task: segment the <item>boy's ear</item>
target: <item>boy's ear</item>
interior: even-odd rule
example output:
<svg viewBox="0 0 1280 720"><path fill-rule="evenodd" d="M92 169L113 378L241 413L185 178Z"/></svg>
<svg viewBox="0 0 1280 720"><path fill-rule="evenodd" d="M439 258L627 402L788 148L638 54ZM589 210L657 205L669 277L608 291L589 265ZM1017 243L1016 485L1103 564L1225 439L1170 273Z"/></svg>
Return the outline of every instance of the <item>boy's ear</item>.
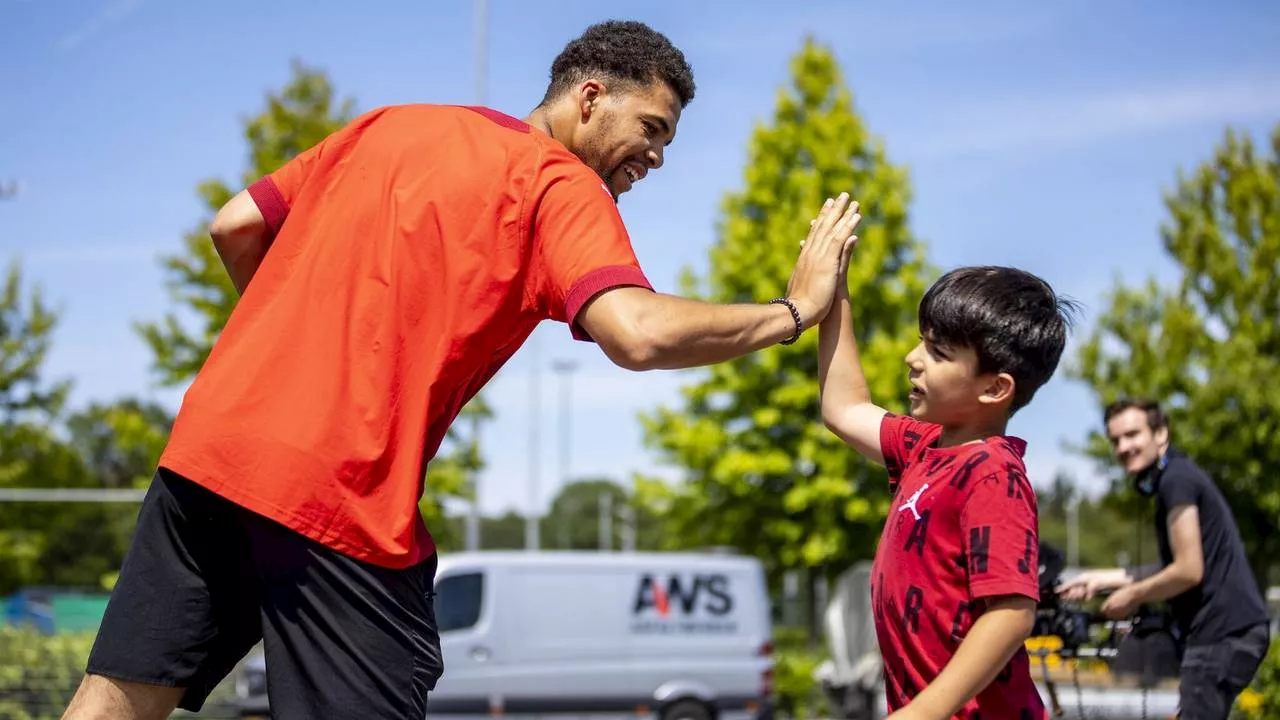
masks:
<svg viewBox="0 0 1280 720"><path fill-rule="evenodd" d="M989 404L1005 404L1011 402L1015 389L1015 381L1009 373L998 373L989 376L987 384L979 398L979 402Z"/></svg>

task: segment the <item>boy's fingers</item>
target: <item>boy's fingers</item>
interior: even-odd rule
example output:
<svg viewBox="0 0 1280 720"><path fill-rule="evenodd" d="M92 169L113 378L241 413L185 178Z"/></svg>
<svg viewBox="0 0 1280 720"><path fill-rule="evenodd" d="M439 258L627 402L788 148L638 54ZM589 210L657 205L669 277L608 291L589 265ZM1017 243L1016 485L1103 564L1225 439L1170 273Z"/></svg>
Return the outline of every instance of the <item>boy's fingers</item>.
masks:
<svg viewBox="0 0 1280 720"><path fill-rule="evenodd" d="M857 236L852 236L844 243L840 257L840 268L841 272L846 272L851 259L852 251L857 241Z"/></svg>

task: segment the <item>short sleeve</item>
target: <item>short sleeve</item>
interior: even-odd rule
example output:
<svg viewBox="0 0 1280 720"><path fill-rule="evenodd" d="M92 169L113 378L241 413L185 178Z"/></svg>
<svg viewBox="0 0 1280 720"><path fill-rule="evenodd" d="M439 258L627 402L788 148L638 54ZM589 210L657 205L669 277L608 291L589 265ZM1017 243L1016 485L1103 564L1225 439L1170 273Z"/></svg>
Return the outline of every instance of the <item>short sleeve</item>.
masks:
<svg viewBox="0 0 1280 720"><path fill-rule="evenodd" d="M612 196L599 177L583 166L562 162L545 169L545 188L537 204L532 222L539 263L538 299L552 319L568 323L575 340L591 340L576 320L579 312L588 301L602 291L619 286L634 286L652 290L652 286L640 267L625 227Z"/></svg>
<svg viewBox="0 0 1280 720"><path fill-rule="evenodd" d="M306 188L320 166L332 165L338 156L356 140L364 129L379 116L386 112L385 108L366 113L297 155L279 168L253 183L247 190L263 215L273 237L278 233L294 203Z"/></svg>
<svg viewBox="0 0 1280 720"><path fill-rule="evenodd" d="M1197 505L1200 498L1200 492L1199 485L1194 476L1178 463L1170 466L1161 478L1158 487L1158 493L1167 508L1171 510L1175 507L1182 505Z"/></svg>
<svg viewBox="0 0 1280 720"><path fill-rule="evenodd" d="M886 413L881 422L880 433L881 452L889 475L890 483L896 483L901 479L902 473L923 448L933 442L939 435L941 430L940 426L916 420L908 416Z"/></svg>
<svg viewBox="0 0 1280 720"><path fill-rule="evenodd" d="M961 511L961 538L968 565L969 591L973 599L1002 595L1021 595L1039 601L1039 564L1038 513L1035 493L1019 460L997 454L973 474L969 493Z"/></svg>

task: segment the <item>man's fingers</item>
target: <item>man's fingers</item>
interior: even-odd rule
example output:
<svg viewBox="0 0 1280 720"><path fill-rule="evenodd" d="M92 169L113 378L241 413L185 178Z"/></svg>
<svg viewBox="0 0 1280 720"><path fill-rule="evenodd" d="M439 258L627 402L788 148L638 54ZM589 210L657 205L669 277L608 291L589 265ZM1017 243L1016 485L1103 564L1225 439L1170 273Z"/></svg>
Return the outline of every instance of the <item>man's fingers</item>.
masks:
<svg viewBox="0 0 1280 720"><path fill-rule="evenodd" d="M828 217L832 208L837 202L831 198L828 198L820 209L818 216L810 223L810 230L806 239L810 245L813 240L821 235L825 230Z"/></svg>
<svg viewBox="0 0 1280 720"><path fill-rule="evenodd" d="M841 193L836 199L830 200L824 205L814 229L815 230L810 239L822 243L824 250L829 240L829 236L834 225L838 223L845 210L848 199L848 193Z"/></svg>
<svg viewBox="0 0 1280 720"><path fill-rule="evenodd" d="M843 214L839 222L833 230L837 235L835 239L841 242L851 235L861 219L860 211L860 203L856 202L852 202Z"/></svg>

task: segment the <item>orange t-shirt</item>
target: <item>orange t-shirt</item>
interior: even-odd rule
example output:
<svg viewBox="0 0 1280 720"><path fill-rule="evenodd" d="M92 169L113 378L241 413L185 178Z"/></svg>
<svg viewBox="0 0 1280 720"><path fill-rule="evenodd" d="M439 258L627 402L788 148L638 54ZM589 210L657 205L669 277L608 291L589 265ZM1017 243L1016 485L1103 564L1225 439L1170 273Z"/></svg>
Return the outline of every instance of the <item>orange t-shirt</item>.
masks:
<svg viewBox="0 0 1280 720"><path fill-rule="evenodd" d="M556 140L516 119L485 108L413 105L381 108L363 115L248 189L276 237L186 396L159 464L250 510L358 559L389 567L406 567L427 558L436 549L418 510L426 468L458 412L515 352L543 318L569 323L575 338L590 340L574 320L584 303L603 289L624 285L648 287L614 201L599 177Z"/></svg>

